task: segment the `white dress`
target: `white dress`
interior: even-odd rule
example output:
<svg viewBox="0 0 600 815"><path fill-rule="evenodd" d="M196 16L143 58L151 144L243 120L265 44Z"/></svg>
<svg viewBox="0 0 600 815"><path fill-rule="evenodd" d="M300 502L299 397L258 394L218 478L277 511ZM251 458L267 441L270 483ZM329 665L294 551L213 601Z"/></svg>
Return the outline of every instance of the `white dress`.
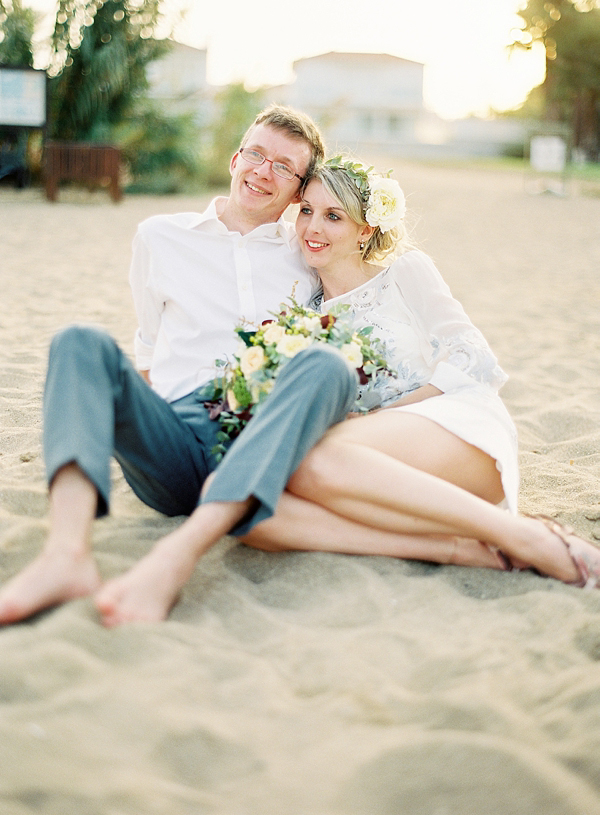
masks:
<svg viewBox="0 0 600 815"><path fill-rule="evenodd" d="M516 512L519 476L518 469L516 428L497 392L507 379L481 332L471 323L460 303L456 301L431 259L421 251L413 250L396 259L392 265L356 289L321 303L321 311L329 311L341 304L349 304L357 328L373 326L372 334L382 341L389 366L397 372L395 378L383 378L375 383L374 389L361 394L361 402L368 408L391 405L403 395L423 385L432 384L444 393L417 403L389 409L423 415L494 458L501 476L505 497L503 504L512 512Z"/></svg>

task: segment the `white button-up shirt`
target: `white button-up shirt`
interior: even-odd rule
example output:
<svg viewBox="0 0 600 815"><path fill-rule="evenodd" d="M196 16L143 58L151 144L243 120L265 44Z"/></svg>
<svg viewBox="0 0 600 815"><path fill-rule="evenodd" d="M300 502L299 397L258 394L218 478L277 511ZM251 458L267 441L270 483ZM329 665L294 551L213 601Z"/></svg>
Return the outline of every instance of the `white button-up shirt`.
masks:
<svg viewBox="0 0 600 815"><path fill-rule="evenodd" d="M259 226L246 235L231 231L217 218L216 198L203 214L193 213L154 216L141 223L134 240L130 279L139 326L134 341L136 363L139 370L149 370L153 388L165 399L172 401L188 394L215 377L215 359L230 356L239 344L234 329L243 319L256 326L269 317L293 294L299 303L307 303L317 286L317 278L304 261L292 225L283 220Z"/></svg>

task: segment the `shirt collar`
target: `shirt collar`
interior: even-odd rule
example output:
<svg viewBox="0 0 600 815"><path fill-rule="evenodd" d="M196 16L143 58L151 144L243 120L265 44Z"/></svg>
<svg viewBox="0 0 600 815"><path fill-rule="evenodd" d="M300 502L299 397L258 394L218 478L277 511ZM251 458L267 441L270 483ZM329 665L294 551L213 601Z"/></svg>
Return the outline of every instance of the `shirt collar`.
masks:
<svg viewBox="0 0 600 815"><path fill-rule="evenodd" d="M276 222L272 222L260 225L242 237L246 241L254 238L272 240L283 240L290 249L295 233L293 225L287 221L281 216ZM214 198L203 213L198 214L197 219L191 222L190 227L194 229L205 226L211 231L224 234L238 234L229 231L223 222L218 218L217 211L217 203L221 198Z"/></svg>

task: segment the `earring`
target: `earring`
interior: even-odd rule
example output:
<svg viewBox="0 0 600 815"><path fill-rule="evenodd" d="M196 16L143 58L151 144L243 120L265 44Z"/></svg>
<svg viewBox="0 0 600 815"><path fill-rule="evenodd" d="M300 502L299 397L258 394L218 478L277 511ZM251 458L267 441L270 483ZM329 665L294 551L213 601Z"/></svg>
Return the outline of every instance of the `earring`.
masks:
<svg viewBox="0 0 600 815"><path fill-rule="evenodd" d="M361 251L363 250L365 245L364 242L361 242L359 245L359 247Z"/></svg>

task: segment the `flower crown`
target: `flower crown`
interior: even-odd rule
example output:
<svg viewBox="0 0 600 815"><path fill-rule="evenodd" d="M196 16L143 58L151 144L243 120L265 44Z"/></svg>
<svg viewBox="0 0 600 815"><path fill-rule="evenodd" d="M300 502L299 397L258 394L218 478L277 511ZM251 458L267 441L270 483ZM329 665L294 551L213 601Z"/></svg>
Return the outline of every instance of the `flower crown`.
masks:
<svg viewBox="0 0 600 815"><path fill-rule="evenodd" d="M400 226L406 212L406 203L404 194L398 182L390 177L391 170L384 175L373 173L373 167L367 167L361 163L348 159L344 160L342 156L338 155L326 161L324 166L345 172L355 185L360 195L363 205L365 220L370 226L377 227L384 233Z"/></svg>

